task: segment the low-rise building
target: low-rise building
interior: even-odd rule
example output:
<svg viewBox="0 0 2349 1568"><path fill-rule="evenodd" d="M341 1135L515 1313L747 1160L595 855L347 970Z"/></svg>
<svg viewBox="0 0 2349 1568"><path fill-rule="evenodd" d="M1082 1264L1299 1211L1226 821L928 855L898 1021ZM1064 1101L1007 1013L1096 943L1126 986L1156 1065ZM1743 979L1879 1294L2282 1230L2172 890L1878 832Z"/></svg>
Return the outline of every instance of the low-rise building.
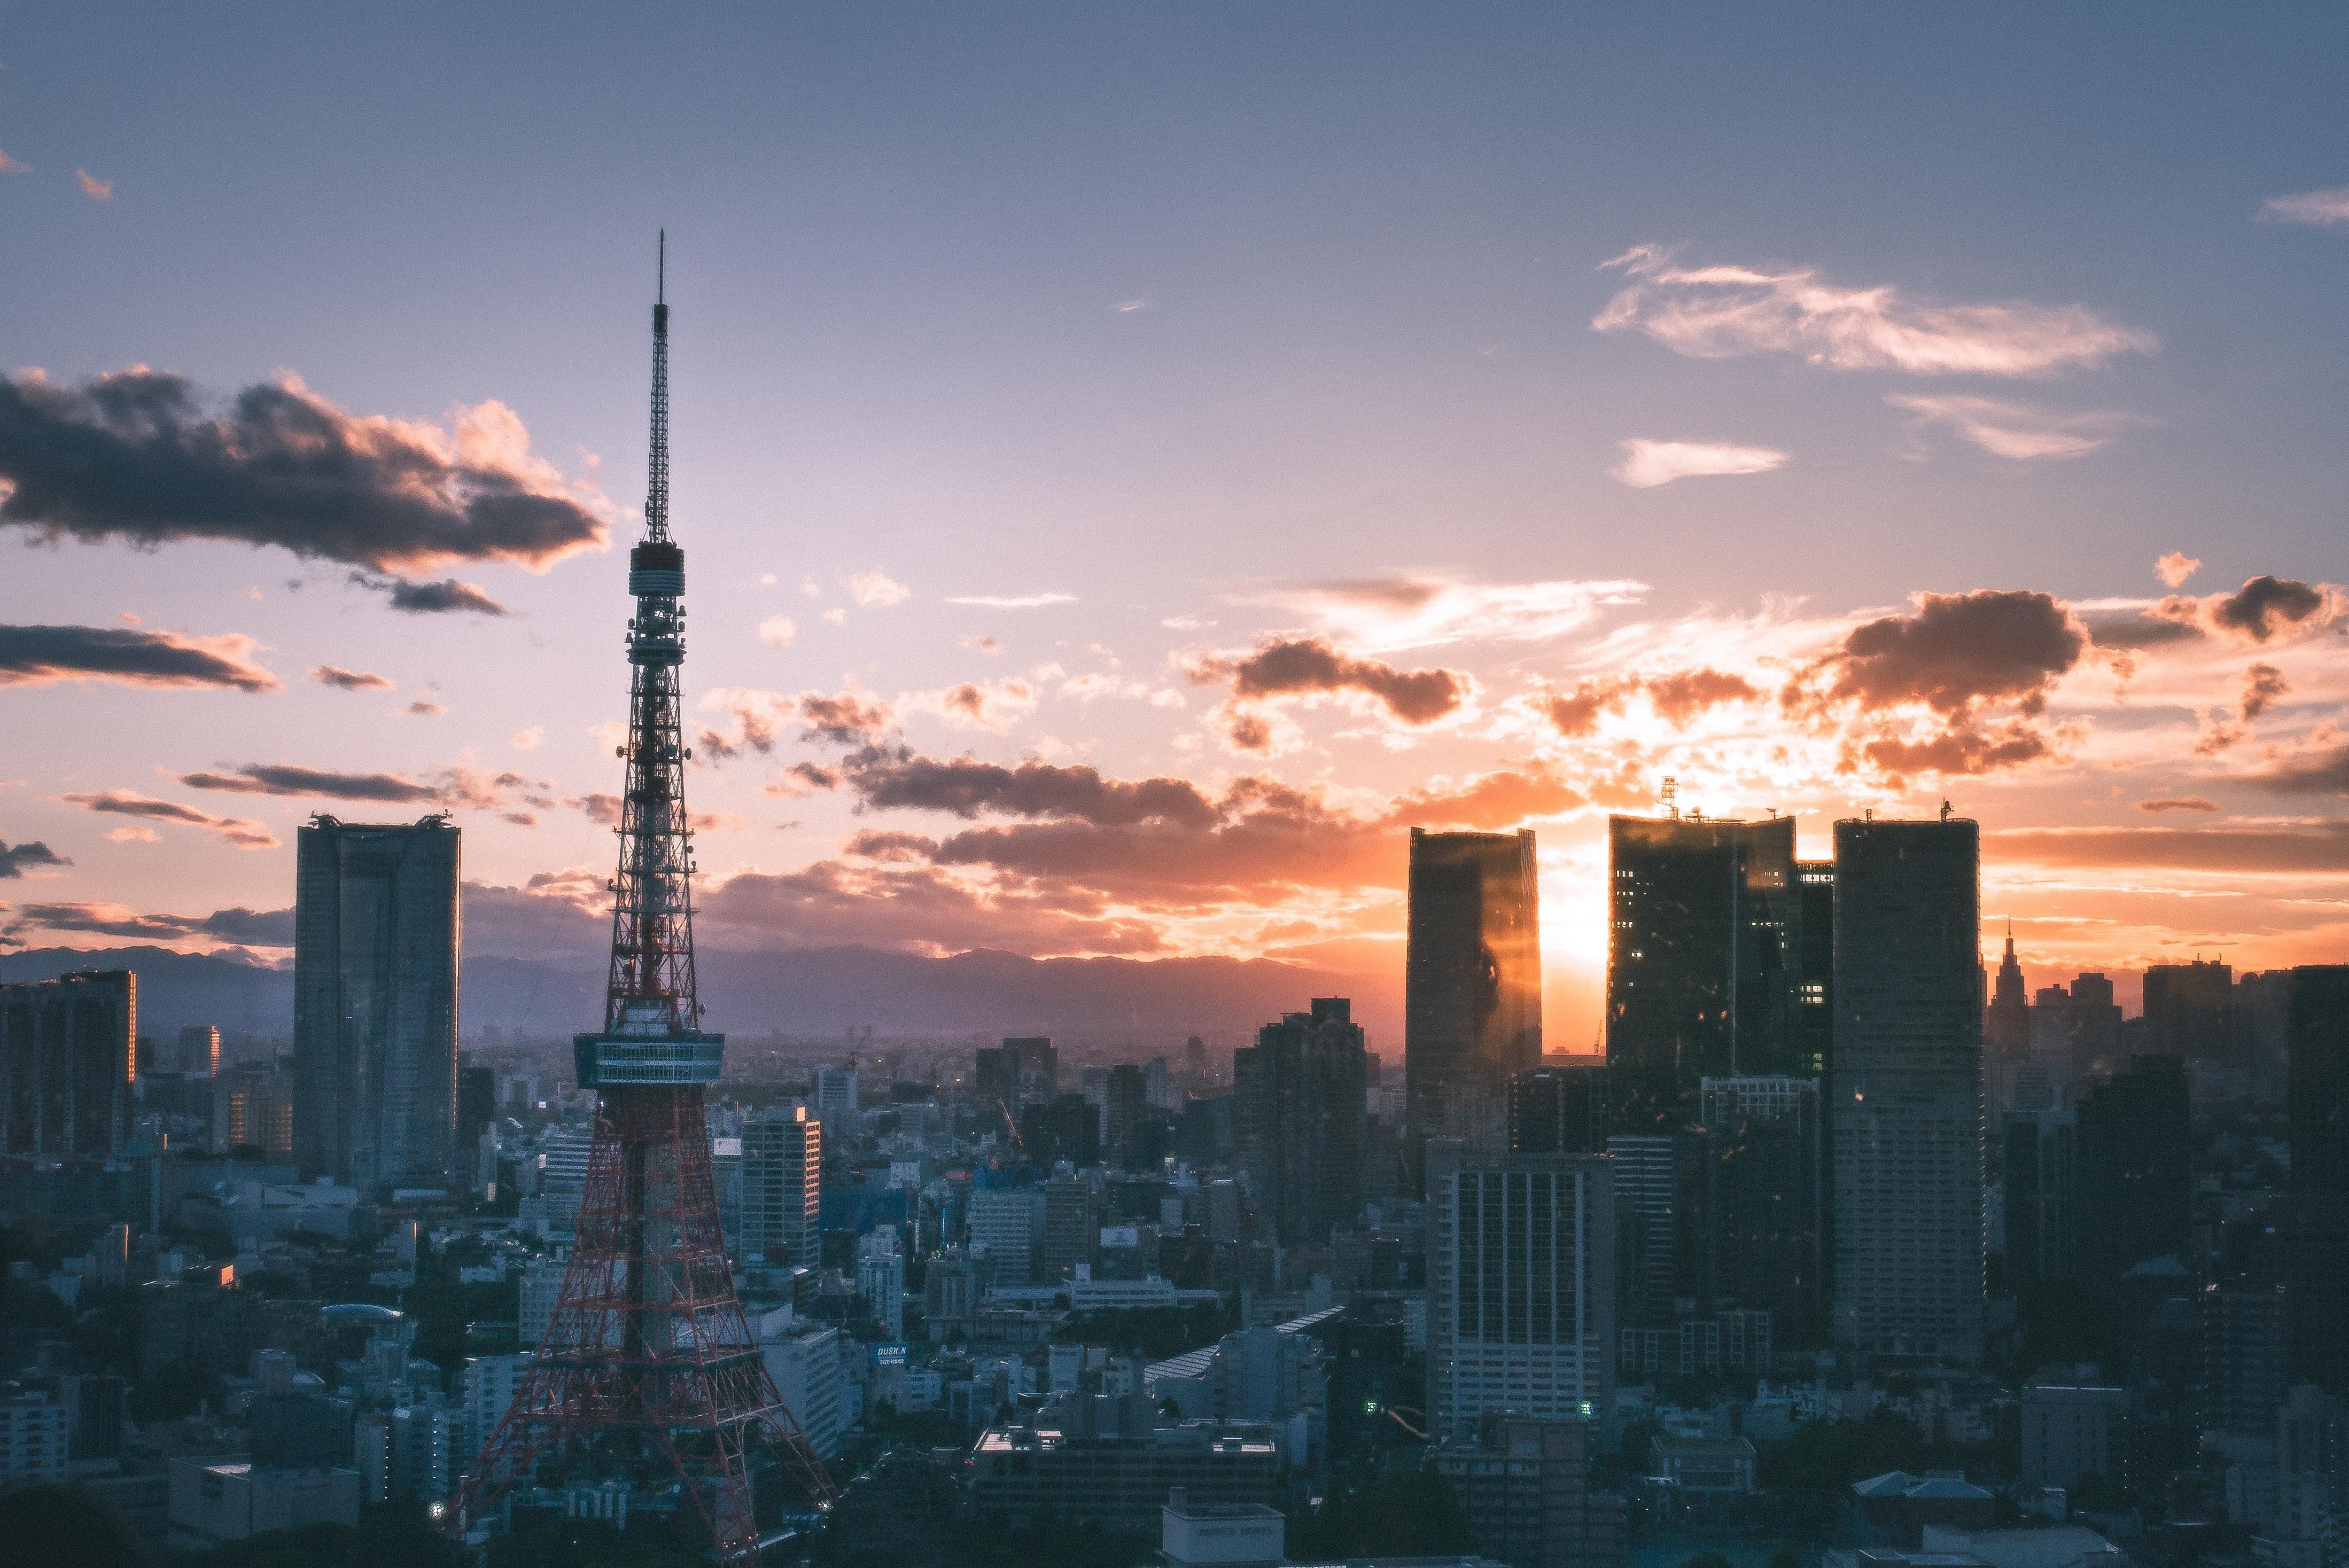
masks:
<svg viewBox="0 0 2349 1568"><path fill-rule="evenodd" d="M1597 1442L1595 1423L1583 1419L1537 1420L1495 1411L1484 1418L1475 1444L1446 1443L1434 1449L1430 1462L1462 1504L1480 1553L1519 1568L1599 1568L1620 1562L1624 1546L1625 1502L1620 1495L1589 1490L1589 1470Z"/></svg>
<svg viewBox="0 0 2349 1568"><path fill-rule="evenodd" d="M1257 1424L1192 1421L1158 1428L1147 1436L1084 1438L1024 1427L993 1427L985 1431L971 1454L971 1496L980 1511L999 1514L1018 1525L1047 1513L1110 1529L1145 1530L1161 1520L1161 1511L1176 1487L1196 1504L1273 1504L1278 1501L1286 1462L1273 1429Z"/></svg>
<svg viewBox="0 0 2349 1568"><path fill-rule="evenodd" d="M242 1458L228 1460L176 1460L171 1462L169 1507L170 1542L175 1550L209 1551L224 1542L319 1523L358 1524L362 1480L357 1471L346 1469L262 1470Z"/></svg>
<svg viewBox="0 0 2349 1568"><path fill-rule="evenodd" d="M1741 1495L1754 1490L1755 1452L1751 1441L1742 1437L1725 1439L1659 1436L1650 1441L1649 1475L1689 1497Z"/></svg>
<svg viewBox="0 0 2349 1568"><path fill-rule="evenodd" d="M25 1393L0 1399L0 1491L38 1484L62 1484L67 1477L69 1460L68 1410L47 1393Z"/></svg>

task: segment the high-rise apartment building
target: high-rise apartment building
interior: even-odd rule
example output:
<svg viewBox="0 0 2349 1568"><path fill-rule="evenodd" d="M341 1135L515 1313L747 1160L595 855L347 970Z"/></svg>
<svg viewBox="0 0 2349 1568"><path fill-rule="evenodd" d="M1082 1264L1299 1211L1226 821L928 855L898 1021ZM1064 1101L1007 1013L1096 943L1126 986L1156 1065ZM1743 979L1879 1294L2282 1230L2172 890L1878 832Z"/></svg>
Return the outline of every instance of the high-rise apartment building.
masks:
<svg viewBox="0 0 2349 1568"><path fill-rule="evenodd" d="M1609 1070L1604 1059L1594 1056L1567 1062L1554 1057L1541 1066L1518 1074L1510 1081L1508 1109L1508 1148L1525 1153L1604 1153L1611 1125L1609 1112Z"/></svg>
<svg viewBox="0 0 2349 1568"><path fill-rule="evenodd" d="M53 1158L107 1159L119 1154L129 1130L137 1037L137 978L129 970L72 974L59 979L0 985L0 1152Z"/></svg>
<svg viewBox="0 0 2349 1568"><path fill-rule="evenodd" d="M999 1188L974 1191L969 1201L968 1232L971 1253L991 1260L994 1283L1000 1284L1028 1284L1044 1226L1042 1194L1030 1188Z"/></svg>
<svg viewBox="0 0 2349 1568"><path fill-rule="evenodd" d="M811 1094L812 1109L843 1149L853 1148L858 1127L859 1075L852 1069L821 1065L815 1068Z"/></svg>
<svg viewBox="0 0 2349 1568"><path fill-rule="evenodd" d="M1981 1038L1982 973L1979 944L1980 826L1945 817L1939 820L1843 820L1836 825L1835 993L1832 1106L1834 1339L1846 1350L1974 1364L1982 1356L1984 1280L1984 1143Z"/></svg>
<svg viewBox="0 0 2349 1568"><path fill-rule="evenodd" d="M2292 972L2288 1006L2288 1123L2290 1152L2291 1237L2285 1254L2290 1381L2314 1384L2337 1398L2349 1398L2349 965L2300 966Z"/></svg>
<svg viewBox="0 0 2349 1568"><path fill-rule="evenodd" d="M1698 1209L1704 1221L1699 1243L1701 1292L1713 1305L1770 1312L1777 1335L1798 1342L1816 1336L1825 1328L1826 1185L1819 1081L1814 1078L1780 1075L1707 1078L1701 1081L1702 1167Z"/></svg>
<svg viewBox="0 0 2349 1568"><path fill-rule="evenodd" d="M1085 1178L1063 1175L1048 1180L1040 1185L1043 1224L1041 1252L1046 1281L1050 1283L1073 1278L1080 1265L1090 1266L1096 1258L1099 1231L1093 1190Z"/></svg>
<svg viewBox="0 0 2349 1568"><path fill-rule="evenodd" d="M208 1024L182 1025L178 1036L176 1058L171 1069L192 1078L215 1076L221 1068L221 1039L218 1026Z"/></svg>
<svg viewBox="0 0 2349 1568"><path fill-rule="evenodd" d="M1024 1107L1050 1102L1057 1094L1058 1053L1050 1037L1004 1037L1000 1047L982 1047L975 1053L974 1093L981 1132L1017 1129Z"/></svg>
<svg viewBox="0 0 2349 1568"><path fill-rule="evenodd" d="M904 1339L904 1300L905 1285L905 1266L895 1229L883 1227L860 1240L856 1273L858 1295L869 1305L887 1341L898 1342Z"/></svg>
<svg viewBox="0 0 2349 1568"><path fill-rule="evenodd" d="M1233 1112L1237 1160L1253 1181L1259 1217L1259 1237L1289 1247L1324 1243L1333 1229L1354 1222L1361 1209L1367 1133L1365 1031L1351 1021L1349 998L1314 998L1307 1013L1292 1013L1259 1030L1257 1045L1235 1050Z"/></svg>
<svg viewBox="0 0 2349 1568"><path fill-rule="evenodd" d="M445 1186L455 1168L455 1099L460 960L460 830L442 814L408 825L348 824L322 814L298 830L295 913L295 1131L296 1159L305 1177L326 1176L368 1191L386 1185Z"/></svg>
<svg viewBox="0 0 2349 1568"><path fill-rule="evenodd" d="M1150 1076L1143 1067L1134 1064L1121 1064L1111 1067L1106 1079L1104 1118L1106 1150L1121 1169L1133 1169L1145 1111L1155 1103L1150 1097ZM1154 1064L1163 1079L1164 1058L1154 1058Z"/></svg>
<svg viewBox="0 0 2349 1568"><path fill-rule="evenodd" d="M1619 1324L1658 1327L1670 1324L1681 1295L1694 1293L1694 1259L1691 1241L1695 1219L1694 1152L1689 1133L1613 1134L1604 1147L1612 1174L1611 1191L1617 1212L1619 1248L1615 1257Z"/></svg>
<svg viewBox="0 0 2349 1568"><path fill-rule="evenodd" d="M1506 1138L1506 1086L1512 1076L1538 1065L1541 1057L1541 971L1535 837L1529 829L1512 834L1430 831L1413 829L1409 854L1405 1016L1406 1160L1416 1175L1424 1140L1441 1135L1501 1143Z"/></svg>
<svg viewBox="0 0 2349 1568"><path fill-rule="evenodd" d="M2167 1257L2191 1265L2192 1186L2189 1080L2185 1063L2174 1057L2137 1056L2127 1068L2083 1096L2076 1108L2077 1277L2093 1288L2110 1289L2135 1265Z"/></svg>
<svg viewBox="0 0 2349 1568"><path fill-rule="evenodd" d="M1613 1394L1615 1212L1611 1162L1607 1157L1485 1153L1457 1140L1437 1140L1427 1148L1427 1352L1430 1432L1434 1439L1473 1443L1486 1413L1506 1409L1537 1420L1609 1416Z"/></svg>
<svg viewBox="0 0 2349 1568"><path fill-rule="evenodd" d="M1696 1119L1700 1079L1707 1076L1805 1076L1812 1072L1803 1048L1798 985L1801 902L1795 856L1795 823L1790 816L1760 821L1689 817L1653 819L1619 817L1609 818L1609 913L1606 1047L1614 1080L1616 1124L1625 1132L1669 1131Z"/></svg>
<svg viewBox="0 0 2349 1568"><path fill-rule="evenodd" d="M802 1106L768 1108L743 1124L739 1253L743 1260L763 1257L770 1264L812 1266L819 1259L821 1177L824 1140L823 1124Z"/></svg>

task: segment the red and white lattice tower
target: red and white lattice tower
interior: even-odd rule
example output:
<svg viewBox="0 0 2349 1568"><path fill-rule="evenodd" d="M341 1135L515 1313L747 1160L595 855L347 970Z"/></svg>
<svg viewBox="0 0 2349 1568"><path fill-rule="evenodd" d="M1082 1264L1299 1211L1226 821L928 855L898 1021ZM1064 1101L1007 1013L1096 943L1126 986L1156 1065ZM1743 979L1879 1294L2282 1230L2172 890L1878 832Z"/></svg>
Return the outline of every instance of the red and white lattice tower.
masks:
<svg viewBox="0 0 2349 1568"><path fill-rule="evenodd" d="M645 537L631 552L629 587L637 607L627 635L632 686L607 1002L603 1031L574 1037L579 1084L598 1090L599 1107L571 1256L554 1317L513 1400L461 1484L447 1522L458 1535L496 1527L516 1492L617 1485L632 1511L667 1511L722 1559L756 1558L761 1539L752 1507L751 1456L765 1442L820 1507L836 1491L779 1394L736 1295L720 1231L704 1111L704 1086L719 1078L724 1037L700 1030L691 932L691 840L684 799L678 674L683 655L683 552L668 536L666 288L654 308L652 432Z"/></svg>

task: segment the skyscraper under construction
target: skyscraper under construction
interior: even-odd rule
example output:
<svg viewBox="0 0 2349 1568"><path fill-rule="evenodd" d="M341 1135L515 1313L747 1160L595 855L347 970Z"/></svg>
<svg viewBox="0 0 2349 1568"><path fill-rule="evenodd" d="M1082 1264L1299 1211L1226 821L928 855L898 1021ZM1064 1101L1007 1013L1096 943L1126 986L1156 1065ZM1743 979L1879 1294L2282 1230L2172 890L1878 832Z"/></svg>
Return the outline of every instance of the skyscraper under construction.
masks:
<svg viewBox="0 0 2349 1568"><path fill-rule="evenodd" d="M684 553L668 535L667 305L656 303L650 470L644 539L631 551L628 585L637 609L627 631L632 687L611 957L603 1030L574 1037L578 1079L600 1099L574 1248L552 1321L514 1398L461 1487L450 1522L470 1539L514 1522L518 1508L600 1512L616 1494L631 1528L648 1519L719 1560L756 1560L763 1535L752 1489L763 1446L820 1502L833 1487L781 1398L736 1295L720 1230L704 1112L704 1088L719 1077L724 1037L701 1030L691 930L691 840L684 799L678 676L683 655Z"/></svg>

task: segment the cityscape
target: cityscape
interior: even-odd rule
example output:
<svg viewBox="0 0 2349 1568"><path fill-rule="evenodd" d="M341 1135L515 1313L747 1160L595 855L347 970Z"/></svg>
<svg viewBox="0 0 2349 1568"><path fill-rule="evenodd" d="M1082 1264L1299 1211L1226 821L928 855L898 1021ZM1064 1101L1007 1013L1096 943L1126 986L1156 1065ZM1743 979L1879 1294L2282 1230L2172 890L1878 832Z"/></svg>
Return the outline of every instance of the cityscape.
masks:
<svg viewBox="0 0 2349 1568"><path fill-rule="evenodd" d="M123 17L0 17L0 178L45 313L0 372L0 531L25 544L0 620L0 1537L11 1560L158 1568L2349 1568L2349 558L2344 555L2349 19L2319 12L2172 20L2091 6L2031 39L1831 5L1770 17L1199 8L998 13L587 15L558 39L517 15L165 17L96 67ZM2071 127L2057 151L1981 169L1951 139L1981 117ZM662 177L589 216L547 192L599 167ZM1696 115L1726 167L1665 195L1688 150L1647 109ZM641 126L592 100L640 67L673 107ZM181 70L238 85L175 147ZM2090 169L2180 232L2089 201L2058 237ZM298 101L317 143L253 148ZM537 183L487 203L446 174Z"/></svg>

